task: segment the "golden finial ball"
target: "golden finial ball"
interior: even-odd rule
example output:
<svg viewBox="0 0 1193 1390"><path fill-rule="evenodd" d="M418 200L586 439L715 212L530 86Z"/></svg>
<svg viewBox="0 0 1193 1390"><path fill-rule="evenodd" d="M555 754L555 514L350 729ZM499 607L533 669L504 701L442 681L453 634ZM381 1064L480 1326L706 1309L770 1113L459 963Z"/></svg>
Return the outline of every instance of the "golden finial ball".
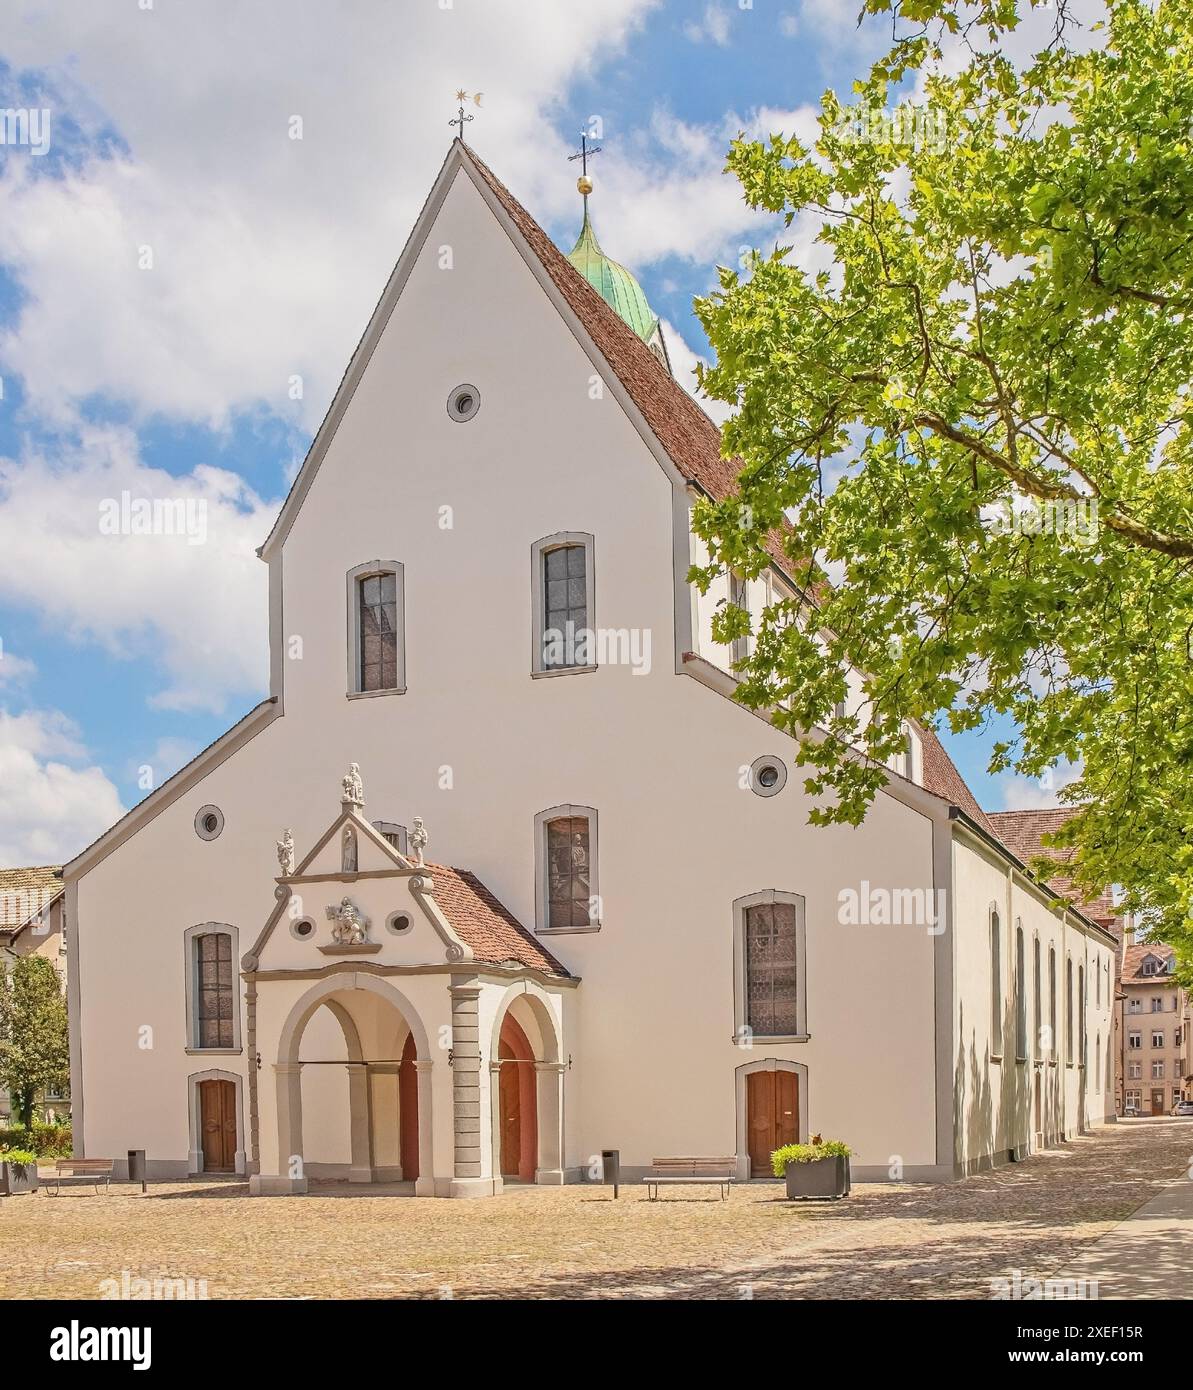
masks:
<svg viewBox="0 0 1193 1390"><path fill-rule="evenodd" d="M593 191L593 181L586 175L581 175L577 180L577 189L583 195L587 196Z"/></svg>

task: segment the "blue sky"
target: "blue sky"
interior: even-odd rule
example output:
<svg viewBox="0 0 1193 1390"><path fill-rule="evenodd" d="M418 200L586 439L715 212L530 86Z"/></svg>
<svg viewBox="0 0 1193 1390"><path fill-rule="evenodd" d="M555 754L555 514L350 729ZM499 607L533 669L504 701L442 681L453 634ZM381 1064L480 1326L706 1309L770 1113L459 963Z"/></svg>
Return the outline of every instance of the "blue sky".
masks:
<svg viewBox="0 0 1193 1390"><path fill-rule="evenodd" d="M742 207L734 182L721 174L726 143L736 131L804 130L826 86L846 90L884 40L880 27L854 28L855 0L644 4L639 0L486 0L296 8L282 0L216 0L194 7L160 0L147 12L124 0L67 0L52 6L31 2L0 37L0 105L50 110L52 138L46 153L0 144L0 785L0 863L67 858L266 693L264 566L254 559L445 152L456 86L482 95L467 137L566 250L581 216L567 154L594 115L604 124L592 211L604 249L636 270L685 371L706 348L690 304L742 245L773 242L780 229ZM210 530L202 546L171 538L98 538L95 509L107 498L165 491L207 503ZM950 739L951 750L982 803L995 809L1028 793L985 777L988 738Z"/></svg>

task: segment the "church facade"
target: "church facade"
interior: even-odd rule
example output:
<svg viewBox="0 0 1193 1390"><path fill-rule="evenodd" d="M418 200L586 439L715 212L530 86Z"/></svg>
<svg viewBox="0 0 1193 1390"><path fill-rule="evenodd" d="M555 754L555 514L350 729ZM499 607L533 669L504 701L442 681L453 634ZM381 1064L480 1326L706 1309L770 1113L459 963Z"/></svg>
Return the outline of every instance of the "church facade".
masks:
<svg viewBox="0 0 1193 1390"><path fill-rule="evenodd" d="M780 555L762 579L695 593L685 576L701 552L689 526L693 501L733 490L716 428L670 374L661 328L632 276L601 253L589 223L567 258L473 152L455 141L260 557L269 567L271 696L65 868L76 1150L95 1157L146 1149L151 1176L244 1173L258 1194L302 1192L318 1178L389 1184L419 1195L486 1196L511 1183L596 1180L602 1150L617 1149L630 1180L663 1155L734 1156L740 1180L766 1174L771 1148L818 1132L851 1145L855 1177L944 1180L1016 1157L1112 1117L1112 937L1030 875L980 809L930 729L909 729L907 750L861 827L812 828L791 740L734 700L733 654L711 640L713 611L730 596L755 611L794 589Z"/></svg>

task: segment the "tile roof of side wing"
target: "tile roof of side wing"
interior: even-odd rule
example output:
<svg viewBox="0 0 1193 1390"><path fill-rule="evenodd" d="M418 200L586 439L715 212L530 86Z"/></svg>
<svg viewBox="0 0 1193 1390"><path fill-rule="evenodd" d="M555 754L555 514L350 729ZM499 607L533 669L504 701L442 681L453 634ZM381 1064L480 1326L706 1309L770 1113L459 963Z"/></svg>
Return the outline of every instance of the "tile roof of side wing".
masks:
<svg viewBox="0 0 1193 1390"><path fill-rule="evenodd" d="M1043 837L1057 832L1078 812L1078 807L1058 807L1029 810L994 812L989 817L994 832L1020 860L1028 864L1036 857L1045 856L1062 865L1072 857L1072 850L1047 847L1042 844ZM1111 893L1107 889L1094 900L1080 900L1070 880L1063 872L1049 880L1049 886L1057 893L1071 900L1088 916L1102 925L1115 920L1117 915Z"/></svg>
<svg viewBox="0 0 1193 1390"><path fill-rule="evenodd" d="M496 965L512 962L555 976L571 979L570 972L513 915L472 872L459 868L427 864L434 886L431 895L457 934L473 951L478 962Z"/></svg>

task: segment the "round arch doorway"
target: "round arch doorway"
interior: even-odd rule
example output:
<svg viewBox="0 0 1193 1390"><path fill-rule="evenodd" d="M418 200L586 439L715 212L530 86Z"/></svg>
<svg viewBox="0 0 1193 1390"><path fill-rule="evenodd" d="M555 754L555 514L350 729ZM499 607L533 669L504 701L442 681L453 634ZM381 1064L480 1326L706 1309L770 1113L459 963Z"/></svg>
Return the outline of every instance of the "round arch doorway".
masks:
<svg viewBox="0 0 1193 1390"><path fill-rule="evenodd" d="M501 1175L504 1180L535 1183L538 1159L537 1086L535 1055L525 1032L511 1012L507 1010L502 1020L498 1049L499 1065L498 1089Z"/></svg>

